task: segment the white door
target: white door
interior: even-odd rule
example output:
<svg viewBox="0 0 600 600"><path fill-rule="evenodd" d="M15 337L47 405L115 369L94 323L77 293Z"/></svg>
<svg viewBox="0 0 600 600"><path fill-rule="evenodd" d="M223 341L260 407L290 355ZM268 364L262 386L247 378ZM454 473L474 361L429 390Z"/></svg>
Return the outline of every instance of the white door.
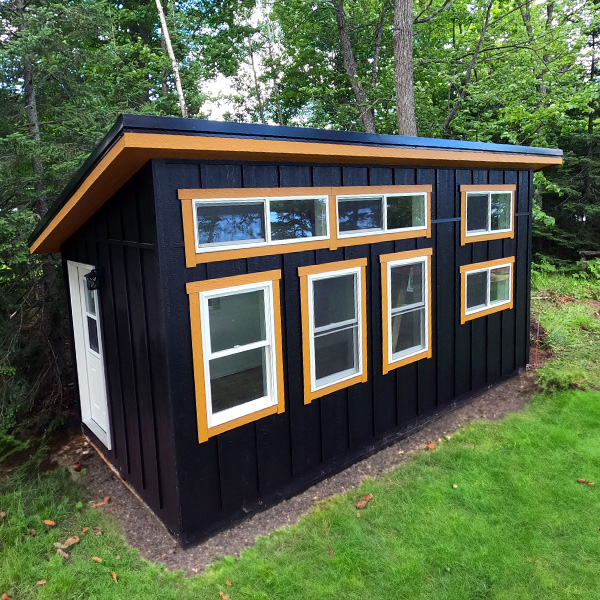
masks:
<svg viewBox="0 0 600 600"><path fill-rule="evenodd" d="M86 276L94 268L89 265L68 261L68 270L76 359L82 416L82 420L110 451L111 447L110 426L109 420L100 318L98 290L88 290Z"/></svg>

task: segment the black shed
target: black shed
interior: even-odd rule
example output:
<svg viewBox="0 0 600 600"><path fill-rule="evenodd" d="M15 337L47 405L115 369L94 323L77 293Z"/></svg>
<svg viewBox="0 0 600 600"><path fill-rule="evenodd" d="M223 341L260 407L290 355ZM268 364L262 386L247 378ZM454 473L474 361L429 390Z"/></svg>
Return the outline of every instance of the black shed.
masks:
<svg viewBox="0 0 600 600"><path fill-rule="evenodd" d="M184 545L193 543L247 515L289 496L394 440L527 365L533 172L561 163L561 150L123 114L54 204L31 238L32 253L62 252L72 323L84 431L97 448Z"/></svg>

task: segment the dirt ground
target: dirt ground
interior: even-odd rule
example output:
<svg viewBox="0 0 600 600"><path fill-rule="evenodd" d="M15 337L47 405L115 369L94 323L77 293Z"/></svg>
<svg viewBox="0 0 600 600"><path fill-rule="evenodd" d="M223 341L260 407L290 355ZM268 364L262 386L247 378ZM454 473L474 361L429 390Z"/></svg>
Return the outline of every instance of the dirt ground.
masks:
<svg viewBox="0 0 600 600"><path fill-rule="evenodd" d="M81 479L87 488L92 499L99 501L109 495L111 502L99 508L116 519L130 545L139 549L141 555L153 562L165 564L168 569L181 569L191 575L202 571L217 558L227 555L237 555L244 549L253 545L257 537L266 535L283 526L294 524L319 501L357 486L366 478L375 477L404 462L412 452L424 450L429 443L435 443L459 430L472 421L479 419L500 419L509 413L518 411L528 402L535 390L534 371L528 371L489 390L468 403L443 415L407 437L315 485L298 495L250 517L233 527L215 535L199 545L183 550L149 509L123 485L89 444L82 434L75 434L56 453L57 462L68 467L75 477ZM78 462L86 467L85 475L75 472L73 466ZM532 362L535 355L532 347Z"/></svg>

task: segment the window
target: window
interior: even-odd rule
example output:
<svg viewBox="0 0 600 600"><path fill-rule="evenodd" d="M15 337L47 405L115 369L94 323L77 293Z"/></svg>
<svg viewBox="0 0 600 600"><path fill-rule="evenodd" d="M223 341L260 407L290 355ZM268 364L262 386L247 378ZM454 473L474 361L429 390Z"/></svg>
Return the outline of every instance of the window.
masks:
<svg viewBox="0 0 600 600"><path fill-rule="evenodd" d="M326 239L328 235L328 202L326 196L303 197L267 197L253 198L227 198L195 199L194 203L196 252L202 252L229 247L248 247L256 244L283 243L310 239Z"/></svg>
<svg viewBox="0 0 600 600"><path fill-rule="evenodd" d="M514 257L461 266L461 323L502 310L513 308L513 273Z"/></svg>
<svg viewBox="0 0 600 600"><path fill-rule="evenodd" d="M190 283L187 287L189 297L196 391L199 442L206 441L209 437L238 426L284 410L279 285L280 271L269 272Z"/></svg>
<svg viewBox="0 0 600 600"><path fill-rule="evenodd" d="M335 391L366 380L367 375L366 362L366 288L365 279L366 259L353 260L299 268L302 315L305 403L309 403L314 399Z"/></svg>
<svg viewBox="0 0 600 600"><path fill-rule="evenodd" d="M432 357L431 322L431 264L432 248L413 251L380 255L382 279L382 329L383 351L383 373L418 360Z"/></svg>
<svg viewBox="0 0 600 600"><path fill-rule="evenodd" d="M427 230L428 196L427 192L401 193L385 194L337 195L338 229L339 237L360 236L381 232L383 233L410 230L414 231Z"/></svg>
<svg viewBox="0 0 600 600"><path fill-rule="evenodd" d="M516 189L516 185L462 185L461 188L462 207L461 232L461 245L472 242L514 237L514 197Z"/></svg>

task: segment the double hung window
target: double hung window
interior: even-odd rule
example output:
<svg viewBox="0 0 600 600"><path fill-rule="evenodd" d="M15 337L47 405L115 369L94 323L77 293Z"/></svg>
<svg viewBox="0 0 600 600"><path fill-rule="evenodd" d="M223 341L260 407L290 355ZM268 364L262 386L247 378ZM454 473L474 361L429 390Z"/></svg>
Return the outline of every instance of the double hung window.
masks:
<svg viewBox="0 0 600 600"><path fill-rule="evenodd" d="M423 231L428 229L428 192L401 193L397 192L386 194L337 195L338 234L340 238L355 236L371 235L375 233L387 233L405 231Z"/></svg>
<svg viewBox="0 0 600 600"><path fill-rule="evenodd" d="M240 248L263 244L292 242L309 239L326 239L328 235L328 205L327 196L318 196L234 198L195 199L193 204L195 227L196 253L233 247Z"/></svg>
<svg viewBox="0 0 600 600"><path fill-rule="evenodd" d="M245 423L283 410L283 392L281 370L281 345L279 290L279 271L199 282L188 284L192 327L197 399L199 439L203 442L210 436Z"/></svg>
<svg viewBox="0 0 600 600"><path fill-rule="evenodd" d="M366 380L366 298L365 275L366 259L354 260L299 268L301 291L305 396L305 404L313 399L354 384Z"/></svg>
<svg viewBox="0 0 600 600"><path fill-rule="evenodd" d="M461 319L462 323L475 318L513 307L513 275L514 257L468 265L461 267L461 282L462 296Z"/></svg>
<svg viewBox="0 0 600 600"><path fill-rule="evenodd" d="M516 186L512 185L485 186L469 185L462 185L461 189L462 203L462 223L461 240L463 245L472 242L504 238L514 236L514 198Z"/></svg>
<svg viewBox="0 0 600 600"><path fill-rule="evenodd" d="M379 258L382 265L382 309L383 371L385 375L390 370L420 359L431 357L431 305L430 290L432 249L421 250L383 255Z"/></svg>

